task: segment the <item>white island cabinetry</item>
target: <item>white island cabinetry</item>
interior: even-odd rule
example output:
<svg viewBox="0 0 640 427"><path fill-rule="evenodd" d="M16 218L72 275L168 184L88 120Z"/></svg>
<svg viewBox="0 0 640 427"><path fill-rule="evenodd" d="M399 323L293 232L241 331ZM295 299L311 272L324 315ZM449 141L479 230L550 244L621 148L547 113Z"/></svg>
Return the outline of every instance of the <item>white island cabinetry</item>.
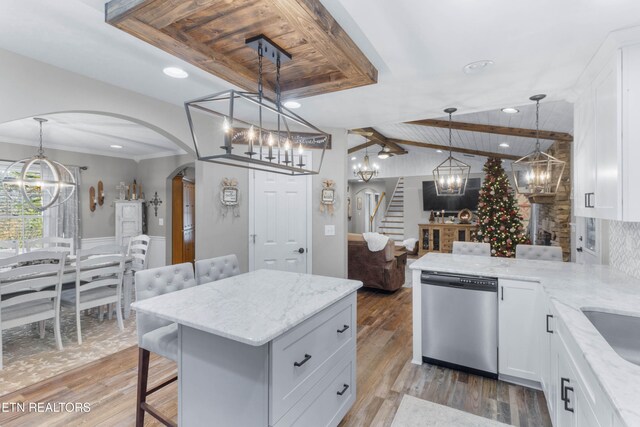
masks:
<svg viewBox="0 0 640 427"><path fill-rule="evenodd" d="M178 383L179 395L178 410L179 426L235 425L263 427L306 426L336 426L355 402L356 392L356 291L362 283L350 280L267 270L260 270L137 302L133 306L136 310L176 322L178 326Z"/></svg>

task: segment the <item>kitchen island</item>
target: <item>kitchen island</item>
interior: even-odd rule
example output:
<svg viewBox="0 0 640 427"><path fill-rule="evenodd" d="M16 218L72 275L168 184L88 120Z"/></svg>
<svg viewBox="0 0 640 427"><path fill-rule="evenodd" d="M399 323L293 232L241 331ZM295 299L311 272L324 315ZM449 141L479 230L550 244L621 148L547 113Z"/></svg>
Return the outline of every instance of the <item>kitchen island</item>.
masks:
<svg viewBox="0 0 640 427"><path fill-rule="evenodd" d="M218 425L267 426L312 425L337 425L355 401L356 290L362 286L361 282L337 278L267 270L259 270L136 302L131 306L137 311L178 323L178 386L179 390L178 417L180 426Z"/></svg>
<svg viewBox="0 0 640 427"><path fill-rule="evenodd" d="M640 281L603 265L583 265L570 263L445 254L428 254L412 264L413 276L413 363L422 364L422 296L421 271L462 274L497 278L500 286L499 325L500 329L514 328L517 342L505 342L503 334L499 343L501 360L506 347L526 349L526 354L536 354L540 359L529 361L533 365L531 369L546 395L551 416L555 426L575 425L582 426L640 426L640 366L624 359L609 344L584 314L591 311L640 317ZM529 294L530 299L522 299L521 312L502 310L515 299L516 288L515 284L526 290L533 289ZM535 314L532 320L524 316L530 311ZM505 315L515 314L516 318L506 319ZM530 322L534 328L529 330Z"/></svg>

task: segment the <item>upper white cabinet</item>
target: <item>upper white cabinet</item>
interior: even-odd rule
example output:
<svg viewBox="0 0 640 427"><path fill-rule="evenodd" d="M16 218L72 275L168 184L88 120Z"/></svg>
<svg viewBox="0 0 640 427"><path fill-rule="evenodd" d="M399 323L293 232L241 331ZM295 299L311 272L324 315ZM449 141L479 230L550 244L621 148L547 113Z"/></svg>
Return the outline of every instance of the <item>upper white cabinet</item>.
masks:
<svg viewBox="0 0 640 427"><path fill-rule="evenodd" d="M627 221L640 221L640 193L634 190L634 185L640 178L640 168L633 164L640 164L640 124L637 118L640 114L640 43L612 48L609 42L587 68L579 85L580 94L575 104L574 125L573 175L574 179L574 212L578 216Z"/></svg>

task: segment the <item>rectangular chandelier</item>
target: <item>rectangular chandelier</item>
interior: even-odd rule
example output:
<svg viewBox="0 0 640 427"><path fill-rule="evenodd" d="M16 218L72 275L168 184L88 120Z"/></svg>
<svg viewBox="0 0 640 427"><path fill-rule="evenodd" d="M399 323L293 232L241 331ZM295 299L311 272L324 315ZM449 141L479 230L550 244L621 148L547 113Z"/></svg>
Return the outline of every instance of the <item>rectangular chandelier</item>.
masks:
<svg viewBox="0 0 640 427"><path fill-rule="evenodd" d="M322 131L282 105L280 97L280 63L290 60L290 56L266 37L260 36L246 41L246 45L257 50L259 63L258 93L230 90L192 100L185 103L185 109L198 160L227 165L290 175L307 175L319 173L326 148L330 147L330 135ZM276 101L264 96L262 89L262 60L263 56L276 64ZM310 148L321 150L320 158L307 161L303 151Z"/></svg>

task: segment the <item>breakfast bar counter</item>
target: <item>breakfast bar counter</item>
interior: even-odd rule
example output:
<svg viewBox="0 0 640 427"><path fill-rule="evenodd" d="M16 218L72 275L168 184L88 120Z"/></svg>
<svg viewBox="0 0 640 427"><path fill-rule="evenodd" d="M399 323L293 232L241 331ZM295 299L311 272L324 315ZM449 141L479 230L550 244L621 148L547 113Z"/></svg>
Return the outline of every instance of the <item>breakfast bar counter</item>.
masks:
<svg viewBox="0 0 640 427"><path fill-rule="evenodd" d="M281 426L303 423L307 419L317 423L319 413L323 425L338 423L355 401L356 290L362 286L361 282L337 278L268 270L259 270L136 302L131 306L137 311L178 323L178 343L179 425L184 426L210 425L213 419L216 425Z"/></svg>

